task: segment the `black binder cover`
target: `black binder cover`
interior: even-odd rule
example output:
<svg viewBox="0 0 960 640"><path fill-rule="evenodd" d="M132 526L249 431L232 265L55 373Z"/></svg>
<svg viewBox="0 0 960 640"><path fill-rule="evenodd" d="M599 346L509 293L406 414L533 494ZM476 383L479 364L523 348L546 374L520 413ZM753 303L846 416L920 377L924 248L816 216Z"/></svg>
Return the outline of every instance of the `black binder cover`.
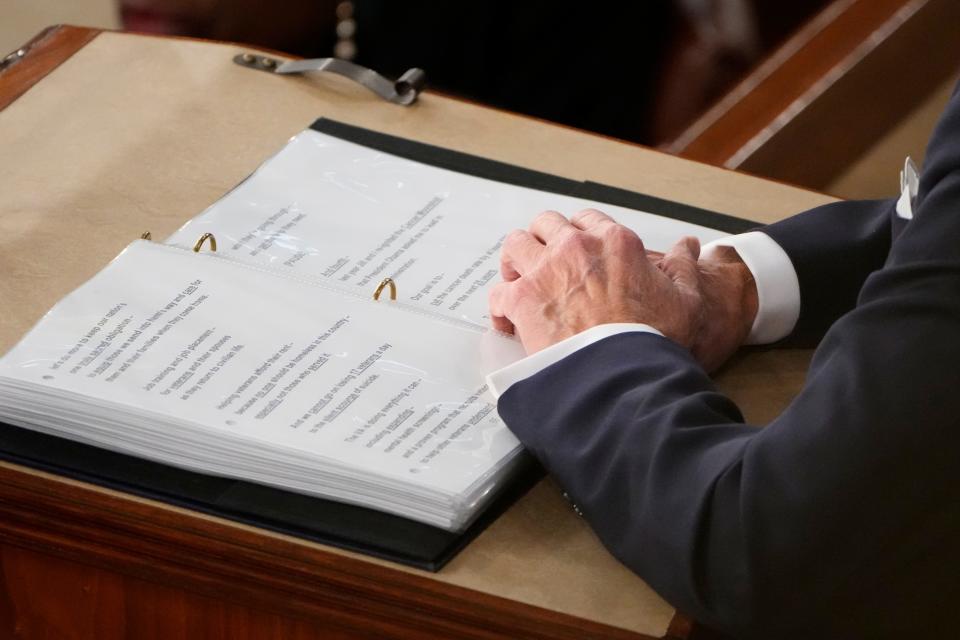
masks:
<svg viewBox="0 0 960 640"><path fill-rule="evenodd" d="M0 423L0 459L256 526L436 572L539 479L543 472L532 458L525 456L518 473L465 532L455 533L382 512L246 482L201 474ZM501 182L634 208L735 233L757 226L751 222L694 207L594 183L576 181L371 131L331 120L319 118L311 128L322 133L427 164Z"/></svg>

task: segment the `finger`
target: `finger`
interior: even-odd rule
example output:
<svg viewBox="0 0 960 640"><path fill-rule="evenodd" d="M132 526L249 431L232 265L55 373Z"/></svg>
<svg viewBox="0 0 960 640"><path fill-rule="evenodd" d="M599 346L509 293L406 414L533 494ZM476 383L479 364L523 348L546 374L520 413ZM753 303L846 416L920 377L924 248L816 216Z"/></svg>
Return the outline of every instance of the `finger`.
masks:
<svg viewBox="0 0 960 640"><path fill-rule="evenodd" d="M668 250L661 262L660 268L679 288L695 292L698 288L699 276L697 262L699 256L700 246L697 238L688 236L681 239Z"/></svg>
<svg viewBox="0 0 960 640"><path fill-rule="evenodd" d="M596 209L585 209L573 215L570 220L572 225L584 231L595 231L609 224L615 224L615 221L608 215Z"/></svg>
<svg viewBox="0 0 960 640"><path fill-rule="evenodd" d="M517 230L510 233L504 240L501 251L501 270L504 280L511 281L530 271L542 258L545 248L532 234L526 231Z"/></svg>
<svg viewBox="0 0 960 640"><path fill-rule="evenodd" d="M575 229L568 219L560 213L551 210L543 212L534 219L529 228L530 233L537 239L544 244L546 244L560 235Z"/></svg>
<svg viewBox="0 0 960 640"><path fill-rule="evenodd" d="M506 260L501 253L500 272L503 281L510 282L517 280L520 276L520 273Z"/></svg>
<svg viewBox="0 0 960 640"><path fill-rule="evenodd" d="M508 303L508 290L511 284L507 282L501 282L492 287L488 296L490 316L493 328L504 333L513 334L514 330L513 323L507 317L508 311L506 307Z"/></svg>
<svg viewBox="0 0 960 640"><path fill-rule="evenodd" d="M647 258L650 263L659 268L665 254L661 252L647 249L645 252Z"/></svg>

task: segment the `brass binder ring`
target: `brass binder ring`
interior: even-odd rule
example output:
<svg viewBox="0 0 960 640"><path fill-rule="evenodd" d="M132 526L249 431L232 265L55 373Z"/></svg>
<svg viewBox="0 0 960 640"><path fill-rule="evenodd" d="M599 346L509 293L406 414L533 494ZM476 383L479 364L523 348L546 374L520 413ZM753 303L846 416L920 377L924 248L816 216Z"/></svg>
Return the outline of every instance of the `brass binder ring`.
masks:
<svg viewBox="0 0 960 640"><path fill-rule="evenodd" d="M193 252L199 252L205 242L209 240L209 243L211 251L217 251L217 243L215 237L212 233L204 233L197 241L193 247Z"/></svg>
<svg viewBox="0 0 960 640"><path fill-rule="evenodd" d="M378 301L383 290L388 286L390 290L390 300L397 300L397 289L395 281L391 278L387 277L382 280L375 289L373 296L374 301Z"/></svg>
<svg viewBox="0 0 960 640"><path fill-rule="evenodd" d="M152 236L151 232L149 230L145 231L141 234L141 239L146 240L152 240Z"/></svg>

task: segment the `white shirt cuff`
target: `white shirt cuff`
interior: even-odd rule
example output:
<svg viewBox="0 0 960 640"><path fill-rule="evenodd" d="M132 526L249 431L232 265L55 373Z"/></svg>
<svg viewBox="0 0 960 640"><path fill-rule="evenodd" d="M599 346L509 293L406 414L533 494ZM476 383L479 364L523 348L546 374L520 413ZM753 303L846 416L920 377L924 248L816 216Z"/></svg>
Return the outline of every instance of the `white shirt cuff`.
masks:
<svg viewBox="0 0 960 640"><path fill-rule="evenodd" d="M579 350L593 343L616 334L630 332L645 332L663 336L661 332L651 326L640 323L612 323L592 327L525 358L490 373L486 377L489 389L495 398L499 398L511 385L533 375Z"/></svg>
<svg viewBox="0 0 960 640"><path fill-rule="evenodd" d="M778 341L792 332L799 317L801 304L799 284L795 268L786 252L769 236L757 230L746 233L727 237L709 243L702 248L701 255L707 258L716 247L727 246L735 249L753 276L758 292L758 311L747 339L746 344L766 344Z"/></svg>

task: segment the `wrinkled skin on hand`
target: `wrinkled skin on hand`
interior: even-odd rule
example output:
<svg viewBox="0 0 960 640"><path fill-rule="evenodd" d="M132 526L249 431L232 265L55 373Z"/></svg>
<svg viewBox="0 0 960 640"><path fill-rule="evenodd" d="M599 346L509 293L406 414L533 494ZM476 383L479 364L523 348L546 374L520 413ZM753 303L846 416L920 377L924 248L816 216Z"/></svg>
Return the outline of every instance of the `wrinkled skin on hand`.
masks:
<svg viewBox="0 0 960 640"><path fill-rule="evenodd" d="M490 309L494 328L517 335L530 355L594 326L611 323L644 323L690 350L708 371L720 366L745 340L757 311L756 289L750 273L733 249L721 248L705 259L699 259L700 247L696 238L682 238L665 254L646 251L640 237L602 212L590 209L575 214L570 220L555 211L544 212L533 221L527 231L513 231L504 242L501 255L501 281L490 292Z"/></svg>

